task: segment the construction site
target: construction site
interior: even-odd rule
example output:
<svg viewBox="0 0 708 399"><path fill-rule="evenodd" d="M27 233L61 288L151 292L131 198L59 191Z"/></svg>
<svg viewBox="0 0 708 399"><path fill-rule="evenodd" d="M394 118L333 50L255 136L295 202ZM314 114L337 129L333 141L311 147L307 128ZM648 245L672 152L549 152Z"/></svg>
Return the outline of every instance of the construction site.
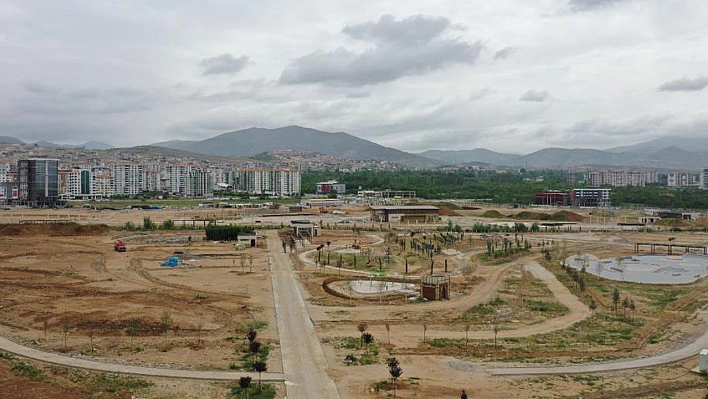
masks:
<svg viewBox="0 0 708 399"><path fill-rule="evenodd" d="M666 243L700 248L708 245L708 233L629 228L616 224L631 214L598 220L587 211L565 211L573 223L530 230L537 217L519 210L512 225L498 208L464 209L438 204L440 216L411 221L373 222L367 207L345 206L337 213L298 214L208 209L98 211L78 209L55 212L21 209L0 213L0 398L25 398L29 388L36 398L214 398L237 397L239 379L246 376L268 388L268 396L279 398L351 398L458 398L463 389L473 398L699 398L706 394L708 383L698 371L700 350L708 348L708 284L705 280L708 258L697 252L684 256L658 252L646 267L640 267L636 243ZM207 240L204 226L248 226L237 239ZM393 379L386 362L395 357L403 373ZM669 280L646 281L628 278L635 272L653 277L667 275ZM261 361L267 369L254 368ZM174 220L193 221L175 225Z"/></svg>

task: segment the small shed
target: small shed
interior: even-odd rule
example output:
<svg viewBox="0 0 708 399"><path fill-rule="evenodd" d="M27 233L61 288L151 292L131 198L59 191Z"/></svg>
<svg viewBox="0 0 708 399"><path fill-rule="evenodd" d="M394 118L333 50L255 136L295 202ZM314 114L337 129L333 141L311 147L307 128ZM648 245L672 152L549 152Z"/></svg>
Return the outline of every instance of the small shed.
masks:
<svg viewBox="0 0 708 399"><path fill-rule="evenodd" d="M422 297L428 300L449 300L450 290L450 277L446 275L432 275L428 276L421 276L421 284L420 291Z"/></svg>

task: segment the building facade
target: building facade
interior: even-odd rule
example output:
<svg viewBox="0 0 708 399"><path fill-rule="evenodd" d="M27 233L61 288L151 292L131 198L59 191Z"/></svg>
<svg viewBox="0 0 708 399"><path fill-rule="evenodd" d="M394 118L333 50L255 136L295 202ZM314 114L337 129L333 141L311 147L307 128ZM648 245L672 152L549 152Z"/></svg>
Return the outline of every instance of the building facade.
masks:
<svg viewBox="0 0 708 399"><path fill-rule="evenodd" d="M329 180L331 181L320 182L316 184L316 194L321 195L328 195L333 193L338 194L346 194L346 185L333 180Z"/></svg>
<svg viewBox="0 0 708 399"><path fill-rule="evenodd" d="M609 207L611 204L611 189L591 188L587 188L583 189L574 189L570 191L570 200L573 206L584 207Z"/></svg>
<svg viewBox="0 0 708 399"><path fill-rule="evenodd" d="M59 159L36 158L18 160L18 179L19 201L23 204L38 207L56 207L59 203L59 173L58 169L59 163Z"/></svg>

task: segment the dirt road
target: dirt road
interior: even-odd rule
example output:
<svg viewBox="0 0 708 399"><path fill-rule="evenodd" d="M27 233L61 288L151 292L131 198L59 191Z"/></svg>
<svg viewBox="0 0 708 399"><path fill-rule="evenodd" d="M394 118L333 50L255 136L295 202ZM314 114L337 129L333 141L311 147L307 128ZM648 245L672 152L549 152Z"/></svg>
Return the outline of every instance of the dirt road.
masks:
<svg viewBox="0 0 708 399"><path fill-rule="evenodd" d="M281 244L276 232L271 230L267 234L271 257L271 263L272 271L271 276L283 364L286 377L286 389L290 398L319 398L338 399L340 396L333 381L326 372L328 368L324 353L321 347L305 305L298 283L295 277L290 260L287 255L279 251Z"/></svg>

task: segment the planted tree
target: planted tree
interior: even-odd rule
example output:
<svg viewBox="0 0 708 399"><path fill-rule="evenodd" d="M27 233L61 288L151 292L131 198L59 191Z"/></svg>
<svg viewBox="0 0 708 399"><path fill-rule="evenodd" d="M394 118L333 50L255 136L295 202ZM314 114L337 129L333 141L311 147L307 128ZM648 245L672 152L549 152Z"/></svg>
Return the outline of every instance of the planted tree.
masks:
<svg viewBox="0 0 708 399"><path fill-rule="evenodd" d="M403 371L399 364L398 360L395 358L390 358L387 362L388 370L393 382L394 394L395 399L397 395L396 383L398 378L400 378L403 373Z"/></svg>
<svg viewBox="0 0 708 399"><path fill-rule="evenodd" d="M239 378L239 386L247 399L248 396L248 390L251 386L252 381L252 377L244 376Z"/></svg>
<svg viewBox="0 0 708 399"><path fill-rule="evenodd" d="M254 361L255 361L256 357L258 354L262 346L260 342L256 341L252 341L249 345L249 351L252 353Z"/></svg>
<svg viewBox="0 0 708 399"><path fill-rule="evenodd" d="M257 336L257 332L254 330L249 330L246 336L249 342L250 343L254 342Z"/></svg>
<svg viewBox="0 0 708 399"><path fill-rule="evenodd" d="M615 288L612 299L613 301L613 305L615 314L617 314L618 308L618 306L620 302L620 293L617 288Z"/></svg>
<svg viewBox="0 0 708 399"><path fill-rule="evenodd" d="M360 336L360 347L364 346L363 345L363 335L367 328L368 327L366 323L362 323L358 324L357 328L361 335Z"/></svg>
<svg viewBox="0 0 708 399"><path fill-rule="evenodd" d="M173 321L170 310L164 310L161 316L159 325L159 329L160 333L164 335L166 342L168 337L168 333L172 325Z"/></svg>
<svg viewBox="0 0 708 399"><path fill-rule="evenodd" d="M133 347L133 341L134 337L140 335L142 326L141 325L141 319L138 317L133 317L128 320L128 324L126 329L126 333L130 338L130 346Z"/></svg>
<svg viewBox="0 0 708 399"><path fill-rule="evenodd" d="M267 366L266 362L259 360L254 362L254 369L259 375L258 387L261 388L261 373L267 371Z"/></svg>
<svg viewBox="0 0 708 399"><path fill-rule="evenodd" d="M62 316L61 323L61 328L63 333L64 341L64 348L66 348L67 344L67 339L72 327L71 320L66 312L64 312Z"/></svg>
<svg viewBox="0 0 708 399"><path fill-rule="evenodd" d="M366 332L362 334L363 342L364 342L367 354L368 354L368 349L370 344L374 341L374 335L368 332Z"/></svg>

